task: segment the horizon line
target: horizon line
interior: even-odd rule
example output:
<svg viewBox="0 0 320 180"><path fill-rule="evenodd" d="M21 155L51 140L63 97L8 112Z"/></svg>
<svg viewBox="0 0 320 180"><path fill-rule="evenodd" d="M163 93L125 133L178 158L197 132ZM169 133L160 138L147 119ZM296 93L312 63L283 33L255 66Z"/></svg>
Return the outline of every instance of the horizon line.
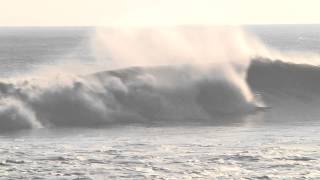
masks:
<svg viewBox="0 0 320 180"><path fill-rule="evenodd" d="M248 24L250 23L242 24L187 24L167 25L153 25L137 26L133 26L129 25L125 26L121 25L7 25L0 25L0 28L49 28L56 28L54 27L61 28L85 28L104 27L166 27L185 26L275 26L280 25L278 26L285 25L320 25L320 21L319 23L275 23L255 24L256 23Z"/></svg>

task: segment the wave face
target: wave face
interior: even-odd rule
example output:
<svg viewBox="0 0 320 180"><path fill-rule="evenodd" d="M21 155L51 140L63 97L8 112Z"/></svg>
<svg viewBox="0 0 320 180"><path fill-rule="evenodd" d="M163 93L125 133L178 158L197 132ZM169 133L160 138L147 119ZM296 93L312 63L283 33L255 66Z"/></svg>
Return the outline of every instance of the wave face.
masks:
<svg viewBox="0 0 320 180"><path fill-rule="evenodd" d="M320 91L319 81L320 69L314 66L306 65L298 65L264 59L254 59L248 69L246 81L257 98L248 99L238 82L232 79L221 76L220 68L207 69L204 73L204 68L186 65L174 66L137 67L101 72L82 77L69 78L67 82L63 79L56 80L52 85L44 85L35 80L12 83L0 83L1 101L0 115L1 119L1 131L31 128L52 127L73 127L77 126L92 127L117 123L144 123L202 121L218 121L224 118L239 117L257 112L263 103L267 106L272 108L269 112L277 112L280 117L282 111L294 111L300 114L304 111L310 112L312 103L317 102L317 97Z"/></svg>
<svg viewBox="0 0 320 180"><path fill-rule="evenodd" d="M274 61L269 60L261 58L253 61L248 71L247 81L251 87L257 91L265 93L274 94L296 96L303 96L307 98L307 95L311 97L315 95L319 95L320 91L320 67L304 64L298 64L286 63L280 60Z"/></svg>
<svg viewBox="0 0 320 180"><path fill-rule="evenodd" d="M263 115L265 120L269 121L280 122L298 123L308 121L317 121L320 114L318 107L320 103L320 68L316 66L304 64L297 64L287 63L280 60L275 60L271 61L270 59L259 58L252 61L251 65L247 73L247 80L248 84L254 93L259 96L261 100L266 104L264 105L271 107L270 112L264 113Z"/></svg>

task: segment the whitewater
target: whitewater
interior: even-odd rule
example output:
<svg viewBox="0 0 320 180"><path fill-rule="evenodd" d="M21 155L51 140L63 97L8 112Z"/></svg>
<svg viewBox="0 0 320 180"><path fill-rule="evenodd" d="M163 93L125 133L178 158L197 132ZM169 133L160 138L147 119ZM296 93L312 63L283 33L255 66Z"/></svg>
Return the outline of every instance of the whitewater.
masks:
<svg viewBox="0 0 320 180"><path fill-rule="evenodd" d="M320 27L316 25L270 25L268 26L228 27L186 26L172 27L120 28L1 28L0 33L1 70L0 91L0 179L76 179L169 179L194 178L207 179L213 178L228 179L232 178L275 179L316 179L320 177L319 154L320 143L319 138L320 69L318 63Z"/></svg>

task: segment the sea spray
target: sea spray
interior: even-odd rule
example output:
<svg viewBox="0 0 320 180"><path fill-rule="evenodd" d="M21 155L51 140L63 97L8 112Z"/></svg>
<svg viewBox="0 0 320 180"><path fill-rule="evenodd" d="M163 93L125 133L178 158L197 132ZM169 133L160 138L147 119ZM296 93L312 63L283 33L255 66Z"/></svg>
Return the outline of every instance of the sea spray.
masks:
<svg viewBox="0 0 320 180"><path fill-rule="evenodd" d="M22 118L18 119L29 126L23 125L16 128L27 128L61 126L78 126L95 127L112 123L143 122L158 122L163 121L167 122L186 121L215 121L225 116L233 116L244 115L255 111L257 105L254 96L246 82L246 74L251 58L255 56L258 47L250 47L257 44L256 40L251 38L238 28L226 27L174 27L170 28L145 28L123 29L108 28L103 30L97 29L92 45L96 51L97 62L108 66L104 72L75 76L69 70L65 73L59 69L59 76L46 76L44 71L42 76L34 77L30 79L8 81L4 80L1 85L1 102L5 99L15 99L15 104L26 111L12 111ZM4 110L0 115L2 124L12 120L7 115ZM30 112L31 116L24 116L25 112ZM3 102L3 107L8 106ZM32 122L38 122L37 126Z"/></svg>

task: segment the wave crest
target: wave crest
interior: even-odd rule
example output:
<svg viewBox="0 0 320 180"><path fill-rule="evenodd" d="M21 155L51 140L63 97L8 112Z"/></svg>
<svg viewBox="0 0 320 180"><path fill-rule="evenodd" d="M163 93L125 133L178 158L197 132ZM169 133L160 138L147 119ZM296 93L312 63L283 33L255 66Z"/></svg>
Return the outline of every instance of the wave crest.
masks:
<svg viewBox="0 0 320 180"><path fill-rule="evenodd" d="M9 124L16 121L18 125L12 125L13 127L26 128L61 126L96 126L105 125L110 123L176 121L203 120L210 121L222 116L243 114L253 111L256 105L252 99L248 98L237 82L242 79L232 79L231 76L222 76L220 68L206 69L199 67L184 65L182 66L163 66L143 68L130 68L114 71L110 71L102 72L83 77L77 77L67 83L59 80L49 86L40 86L37 81L25 81L22 83L1 83L2 110L0 112L0 124ZM14 99L10 104L3 103L4 99ZM4 126L4 129L9 129ZM14 115L16 119L12 118Z"/></svg>

